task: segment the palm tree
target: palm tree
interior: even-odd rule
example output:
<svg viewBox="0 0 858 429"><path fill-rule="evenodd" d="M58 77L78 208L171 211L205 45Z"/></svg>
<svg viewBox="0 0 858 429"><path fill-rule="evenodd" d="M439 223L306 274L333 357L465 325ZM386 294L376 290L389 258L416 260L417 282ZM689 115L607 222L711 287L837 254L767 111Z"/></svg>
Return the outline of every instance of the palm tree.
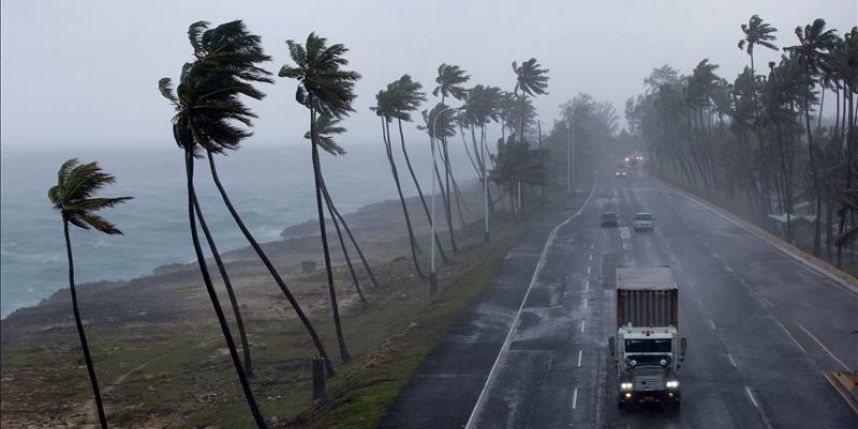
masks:
<svg viewBox="0 0 858 429"><path fill-rule="evenodd" d="M113 225L95 212L112 207L131 199L131 197L95 198L94 195L105 186L114 183L115 178L101 169L96 162L81 165L77 159L71 159L62 164L59 170L57 184L49 189L48 197L52 205L61 214L69 268L69 282L74 318L95 401L98 417L102 429L107 429L107 424L103 404L92 359L80 314L76 291L73 256L69 231L69 224L88 230L93 229L111 235L123 233Z"/></svg>
<svg viewBox="0 0 858 429"><path fill-rule="evenodd" d="M339 125L340 120L326 115L320 115L317 119L316 129L318 143L326 151L340 155L344 155L346 151L333 140L334 135L341 134L347 130ZM362 291L346 245L340 227L341 221L345 227L345 220L339 221L336 215L335 208L331 198L322 180L322 189L329 215L335 228L341 248L357 293L363 304L367 303L366 299ZM308 131L303 137L308 140L312 137ZM354 242L355 247L359 250L359 246Z"/></svg>
<svg viewBox="0 0 858 429"><path fill-rule="evenodd" d="M783 49L796 53L800 65L804 68L805 76L807 80L804 90L803 103L811 173L815 196L816 208L815 229L813 249L813 255L818 256L820 251L821 229L821 191L819 181L819 174L816 163L815 154L816 150L813 140L813 131L811 127L810 116L811 105L813 96L814 78L818 73L826 53L836 46L837 37L833 29L825 30L826 22L822 19L817 19L803 28L796 26L795 33L799 41L798 45Z"/></svg>
<svg viewBox="0 0 858 429"><path fill-rule="evenodd" d="M500 118L501 111L502 93L501 88L489 86L477 85L469 91L469 96L464 107L464 121L470 128L473 149L479 165L478 171L481 182L487 180L487 172L485 167L488 155L486 139L486 127L489 122L497 122ZM487 198L490 211L492 211L491 197L487 187ZM480 138L478 144L474 128L480 128Z"/></svg>
<svg viewBox="0 0 858 429"><path fill-rule="evenodd" d="M431 227L433 221L421 187L412 166L406 146L402 124L403 121L407 122L411 122L411 112L416 111L422 102L426 100L425 94L421 91L423 86L418 82L413 81L409 75L405 74L399 79L387 85L387 87L394 113L393 117L397 120L400 138L400 143L407 166L413 182L417 191L426 216ZM444 262L449 261L443 249L436 232L434 238L441 257Z"/></svg>
<svg viewBox="0 0 858 429"><path fill-rule="evenodd" d="M349 63L344 56L348 49L342 44L326 45L326 39L310 33L304 46L292 40L287 41L289 53L296 66L284 65L279 72L279 76L298 80L296 100L308 109L310 114L311 155L313 164L318 218L327 274L328 285L332 303L333 315L342 362L350 360L342 332L334 285L322 203L321 172L318 148L322 143L317 138L316 126L317 114L330 116L338 119L353 111L351 104L355 97L353 84L361 77L358 73L341 69Z"/></svg>
<svg viewBox="0 0 858 429"><path fill-rule="evenodd" d="M405 219L409 237L410 249L415 270L420 278L425 280L427 277L421 269L417 255L418 250L418 246L413 229L410 217L402 190L397 168L393 154L390 133L390 123L393 117L399 115L393 99L395 88L379 91L376 96L377 105L371 108L379 117L381 122L383 141L387 158L395 184Z"/></svg>
<svg viewBox="0 0 858 429"><path fill-rule="evenodd" d="M205 287L214 309L245 397L256 425L261 428L267 427L253 395L247 376L242 365L231 333L209 273L196 227L197 216L202 215L194 188L194 160L201 148L208 152L213 174L216 178L211 152L220 153L226 149L236 147L241 140L249 136L250 132L235 125L236 122L249 125L253 114L240 101L241 94L258 100L264 96L247 81L264 81L264 75L255 64L267 58L261 51L233 50L223 47L250 42L258 43L258 37L247 34L241 21L233 21L209 30L207 22L196 22L189 27L189 37L195 52L195 61L183 65L179 86L174 94L170 78L164 78L159 81L159 89L162 95L172 103L176 111L172 120L174 138L177 144L184 152L188 199L188 215L192 242ZM249 53L253 60L243 57L243 53Z"/></svg>
<svg viewBox="0 0 858 429"><path fill-rule="evenodd" d="M457 100L463 100L467 95L467 91L463 86L470 78L463 69L456 65L443 63L439 66L436 78L437 87L432 91L434 96L441 95L441 100L440 105L445 105L446 96L450 96ZM440 133L441 151L441 156L444 163L445 171L445 182L440 184L441 190L446 195L445 200L445 209L451 246L455 254L459 252L455 239L454 227L452 221L452 201L450 192L452 171L447 144L447 133ZM432 123L426 123L431 127ZM458 202L458 193L456 193L457 200Z"/></svg>
<svg viewBox="0 0 858 429"><path fill-rule="evenodd" d="M301 307L270 260L243 221L231 201L218 175L213 154L237 149L241 140L250 136L250 131L235 127L235 123L251 125L250 119L256 117L238 98L239 93L259 100L265 95L252 86L252 82L272 83L268 72L258 67L259 63L270 60L260 46L261 38L247 32L241 21L233 21L208 30L209 23L201 21L191 25L188 32L190 43L194 50L195 62L184 65L178 96L173 93L169 79L162 79L159 85L162 94L175 105L177 114L174 118L174 133L180 146L193 155L201 147L206 151L212 178L228 210L247 241L257 254L309 333L319 354L325 361L328 375L334 375L333 366L328 358L321 340ZM209 72L218 78L204 85L195 82L208 82L203 76ZM245 339L245 363L249 368L249 349ZM189 130L181 135L176 132L179 128ZM212 249L216 262L219 257L216 249ZM234 310L239 320L240 314L236 303ZM243 331L243 325L239 322L239 331ZM206 222L201 218L201 227Z"/></svg>
<svg viewBox="0 0 858 429"><path fill-rule="evenodd" d="M535 58L531 58L518 66L514 60L512 67L517 77L514 93L517 94L520 89L522 92L522 103L520 135L520 141L524 143L526 102L526 96L529 95L533 96L547 94L548 78L547 74L549 70L542 68Z"/></svg>
<svg viewBox="0 0 858 429"><path fill-rule="evenodd" d="M754 47L757 45L773 50L779 49L772 43L777 38L772 34L778 30L767 23L766 24L760 16L755 14L749 20L748 24L741 24L740 27L745 37L738 42L738 49L745 49L750 58L751 74L756 82L754 58ZM757 116L756 89L753 93L754 100L755 116L755 121Z"/></svg>

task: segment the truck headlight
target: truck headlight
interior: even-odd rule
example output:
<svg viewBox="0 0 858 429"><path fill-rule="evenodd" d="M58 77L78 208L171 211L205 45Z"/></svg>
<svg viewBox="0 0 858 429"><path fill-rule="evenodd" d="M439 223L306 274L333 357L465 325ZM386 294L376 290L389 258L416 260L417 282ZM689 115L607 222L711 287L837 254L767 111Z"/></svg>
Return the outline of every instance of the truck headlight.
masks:
<svg viewBox="0 0 858 429"><path fill-rule="evenodd" d="M620 385L621 390L627 391L632 390L633 386L633 383L629 382L622 382Z"/></svg>
<svg viewBox="0 0 858 429"><path fill-rule="evenodd" d="M666 383L666 387L670 389L675 389L679 387L679 381L677 380L668 380Z"/></svg>

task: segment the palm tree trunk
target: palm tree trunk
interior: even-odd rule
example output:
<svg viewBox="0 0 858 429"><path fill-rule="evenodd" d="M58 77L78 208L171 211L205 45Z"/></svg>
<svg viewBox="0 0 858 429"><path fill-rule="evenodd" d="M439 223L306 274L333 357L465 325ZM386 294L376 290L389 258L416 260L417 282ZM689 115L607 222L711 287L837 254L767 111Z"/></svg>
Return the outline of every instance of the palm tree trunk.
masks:
<svg viewBox="0 0 858 429"><path fill-rule="evenodd" d="M420 267L419 260L417 256L417 244L411 222L410 217L400 183L398 173L392 151L388 118L382 115L381 119L384 142L387 156L403 212L409 237L410 249L415 270L420 278L424 280L428 278Z"/></svg>
<svg viewBox="0 0 858 429"><path fill-rule="evenodd" d="M403 128L401 119L398 119L398 125L400 137L400 141L406 163L411 176L417 191L426 216L431 227L433 221L423 193L414 171L405 145ZM436 232L434 235L434 239L436 243L436 247L439 251L439 253L445 263L449 261L444 251Z"/></svg>
<svg viewBox="0 0 858 429"><path fill-rule="evenodd" d="M360 287L359 281L358 279L349 254L348 249L342 235L341 228L332 208L332 203L328 194L324 191L323 195L325 199L327 209L335 228L340 245L357 293L362 303L366 305L367 301Z"/></svg>
<svg viewBox="0 0 858 429"><path fill-rule="evenodd" d="M315 124L316 118L315 109L310 108L311 120L311 125L310 129L311 139L311 154L313 166L317 211L322 245L325 263L328 287L329 291L336 334L342 363L346 363L351 359L345 343L342 329L333 277L330 255L327 239L327 234L322 203L322 196L320 183L319 179L321 175L320 166L320 162L316 140L316 135Z"/></svg>
<svg viewBox="0 0 858 429"><path fill-rule="evenodd" d="M473 169L474 169L475 175L479 176L479 169L477 166L477 162L474 157L471 153L467 142L465 133L463 128L459 122L458 126L462 140L463 145L467 156Z"/></svg>
<svg viewBox="0 0 858 429"><path fill-rule="evenodd" d="M185 149L185 163L187 180L188 202L188 212L192 241L197 260L206 290L216 314L220 327L228 348L232 361L240 382L245 398L257 427L261 429L268 427L255 400L248 380L244 371L231 333L209 274L202 248L197 231L194 206L198 204L193 184L194 166L194 157L190 149Z"/></svg>
<svg viewBox="0 0 858 429"><path fill-rule="evenodd" d="M229 277L219 252L205 220L199 204L195 204L195 212L209 247L211 253L215 261L227 292L235 317L240 339L242 344L244 360L244 367L245 373L249 378L253 378L253 373L250 349L244 324L241 315L238 303Z"/></svg>
<svg viewBox="0 0 858 429"><path fill-rule="evenodd" d="M107 429L108 427L101 395L84 328L80 316L75 283L74 263L69 231L69 223L64 216L63 221L64 233L69 269L69 283L74 317L77 330L94 397L97 412L100 425L102 429Z"/></svg>
<svg viewBox="0 0 858 429"><path fill-rule="evenodd" d="M288 288L285 282L253 235L244 223L239 214L233 205L227 193L220 180L212 154L207 152L210 170L214 182L228 210L239 228L248 242L254 250L294 310L311 337L319 355L325 361L326 371L329 377L335 375L335 370L315 329L301 307L297 300Z"/></svg>
<svg viewBox="0 0 858 429"><path fill-rule="evenodd" d="M805 90L805 118L808 143L809 158L815 196L815 208L816 214L814 222L814 231L813 256L819 256L820 250L821 224L821 192L819 184L818 172L816 166L815 153L813 141L809 108L810 86L809 83Z"/></svg>
<svg viewBox="0 0 858 429"><path fill-rule="evenodd" d="M322 191L329 206L346 232L348 237L358 253L363 265L369 276L374 287L378 289L379 285L363 252L351 231L346 221L336 207L330 195L323 177L319 177L322 187Z"/></svg>

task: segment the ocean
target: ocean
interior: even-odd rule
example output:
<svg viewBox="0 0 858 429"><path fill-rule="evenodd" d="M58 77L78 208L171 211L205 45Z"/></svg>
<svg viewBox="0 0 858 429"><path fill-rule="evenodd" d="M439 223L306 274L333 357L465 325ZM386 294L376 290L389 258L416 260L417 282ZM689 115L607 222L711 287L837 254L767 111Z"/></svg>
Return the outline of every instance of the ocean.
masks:
<svg viewBox="0 0 858 429"><path fill-rule="evenodd" d="M97 161L108 172L116 176L116 183L103 191L102 196L134 196L133 200L103 213L123 231L122 237L71 228L77 284L102 280L128 279L149 274L158 266L194 260L187 218L185 178L182 152L171 144L153 144L151 148L50 149L4 148L0 157L0 318L18 308L35 305L56 291L68 285L66 257L60 216L47 201L47 191L56 181L56 173L62 162L74 156L84 162ZM309 146L305 145L257 146L247 144L238 151L216 158L221 179L245 222L260 242L277 240L284 228L316 217ZM345 156L337 157L322 153L322 169L332 195L341 213L350 212L370 203L397 198L383 144L350 146ZM206 217L222 251L244 247L246 242L226 210L211 180L206 159L197 160L195 183ZM425 192L429 191L431 158L428 142L409 142L409 153ZM450 142L456 175L462 182L475 177L460 143ZM417 195L398 150L400 175L406 196Z"/></svg>

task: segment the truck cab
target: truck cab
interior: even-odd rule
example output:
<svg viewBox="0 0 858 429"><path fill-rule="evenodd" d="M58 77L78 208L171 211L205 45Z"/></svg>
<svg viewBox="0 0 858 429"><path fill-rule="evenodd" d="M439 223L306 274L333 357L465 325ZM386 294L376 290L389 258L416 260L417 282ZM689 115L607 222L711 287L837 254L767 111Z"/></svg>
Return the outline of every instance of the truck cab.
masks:
<svg viewBox="0 0 858 429"><path fill-rule="evenodd" d="M686 339L679 335L677 319L678 303L678 290L669 267L621 267L617 267L617 336L609 338L609 349L616 375L618 407L624 408L629 405L644 403L659 403L678 408L681 397L679 370L686 352Z"/></svg>

